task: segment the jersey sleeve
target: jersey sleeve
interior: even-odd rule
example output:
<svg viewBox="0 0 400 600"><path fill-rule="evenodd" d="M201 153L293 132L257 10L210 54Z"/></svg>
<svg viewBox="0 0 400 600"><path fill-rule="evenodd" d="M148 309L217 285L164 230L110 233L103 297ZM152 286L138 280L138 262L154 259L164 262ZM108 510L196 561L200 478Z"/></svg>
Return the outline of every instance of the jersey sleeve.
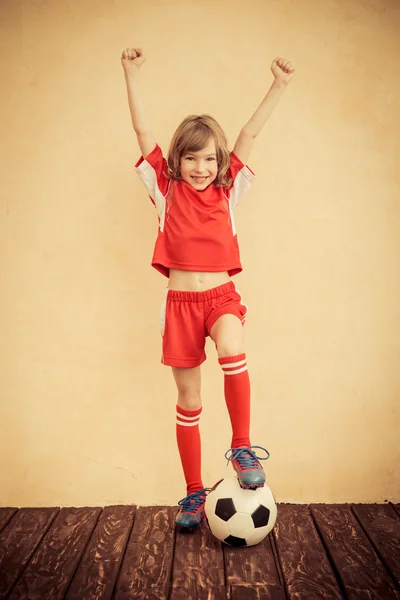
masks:
<svg viewBox="0 0 400 600"><path fill-rule="evenodd" d="M168 170L167 162L162 153L161 147L157 144L145 160L142 155L134 167L146 189L152 202L155 206L159 217L163 215L165 208L165 198L167 195L169 187L171 181L167 174Z"/></svg>
<svg viewBox="0 0 400 600"><path fill-rule="evenodd" d="M232 151L230 154L230 168L228 172L230 175L233 181L229 189L230 194L229 198L230 198L231 207L234 208L238 205L243 195L248 191L255 176L254 172L238 158L236 154Z"/></svg>

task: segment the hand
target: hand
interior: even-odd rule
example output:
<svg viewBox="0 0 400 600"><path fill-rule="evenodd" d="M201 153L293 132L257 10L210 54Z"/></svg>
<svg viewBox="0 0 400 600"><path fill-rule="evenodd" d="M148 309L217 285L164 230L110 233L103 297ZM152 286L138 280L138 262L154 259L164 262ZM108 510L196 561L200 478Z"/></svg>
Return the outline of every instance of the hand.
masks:
<svg viewBox="0 0 400 600"><path fill-rule="evenodd" d="M291 62L285 59L280 57L276 57L273 61L271 66L271 70L276 80L277 80L285 84L289 83L293 77L295 73L295 69L293 67Z"/></svg>
<svg viewBox="0 0 400 600"><path fill-rule="evenodd" d="M129 48L125 49L122 53L121 60L122 67L124 68L125 72L130 72L134 69L138 69L145 62L146 58L142 48L136 47L138 48Z"/></svg>

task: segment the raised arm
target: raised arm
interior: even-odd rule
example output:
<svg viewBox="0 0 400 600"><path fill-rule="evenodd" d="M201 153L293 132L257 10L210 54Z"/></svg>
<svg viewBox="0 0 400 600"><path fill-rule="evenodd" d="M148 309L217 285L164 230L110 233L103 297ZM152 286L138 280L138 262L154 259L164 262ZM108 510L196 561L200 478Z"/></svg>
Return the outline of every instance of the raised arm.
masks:
<svg viewBox="0 0 400 600"><path fill-rule="evenodd" d="M272 62L271 69L274 76L274 80L268 92L252 116L242 129L236 141L233 151L245 165L246 164L253 146L255 138L259 134L269 117L272 113L288 84L292 80L295 71L290 61L278 57Z"/></svg>
<svg viewBox="0 0 400 600"><path fill-rule="evenodd" d="M143 157L146 158L154 148L156 144L155 139L149 125L140 89L139 74L140 66L145 62L146 58L141 48L128 48L122 52L121 63L124 70L128 96L129 105L133 127L136 133L139 146Z"/></svg>

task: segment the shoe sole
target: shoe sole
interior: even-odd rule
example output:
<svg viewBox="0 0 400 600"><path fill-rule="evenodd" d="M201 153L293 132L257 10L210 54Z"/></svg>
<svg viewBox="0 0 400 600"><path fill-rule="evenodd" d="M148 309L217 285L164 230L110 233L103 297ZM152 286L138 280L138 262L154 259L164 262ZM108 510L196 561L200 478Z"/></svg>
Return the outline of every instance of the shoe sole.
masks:
<svg viewBox="0 0 400 600"><path fill-rule="evenodd" d="M192 533L196 530L198 526L193 527L189 527L175 526L176 530L181 533Z"/></svg>
<svg viewBox="0 0 400 600"><path fill-rule="evenodd" d="M239 484L242 489L248 489L255 490L261 487L264 487L264 483L252 484L242 484L238 477L238 480Z"/></svg>

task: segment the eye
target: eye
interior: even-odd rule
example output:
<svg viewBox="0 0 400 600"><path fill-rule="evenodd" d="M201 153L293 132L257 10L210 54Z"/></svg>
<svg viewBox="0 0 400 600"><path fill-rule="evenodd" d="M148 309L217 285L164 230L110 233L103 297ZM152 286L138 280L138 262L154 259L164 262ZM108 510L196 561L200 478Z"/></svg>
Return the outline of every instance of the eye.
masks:
<svg viewBox="0 0 400 600"><path fill-rule="evenodd" d="M186 157L185 160L193 160L193 157Z"/></svg>
<svg viewBox="0 0 400 600"><path fill-rule="evenodd" d="M211 161L215 161L215 158L214 157L210 157L206 160Z"/></svg>

